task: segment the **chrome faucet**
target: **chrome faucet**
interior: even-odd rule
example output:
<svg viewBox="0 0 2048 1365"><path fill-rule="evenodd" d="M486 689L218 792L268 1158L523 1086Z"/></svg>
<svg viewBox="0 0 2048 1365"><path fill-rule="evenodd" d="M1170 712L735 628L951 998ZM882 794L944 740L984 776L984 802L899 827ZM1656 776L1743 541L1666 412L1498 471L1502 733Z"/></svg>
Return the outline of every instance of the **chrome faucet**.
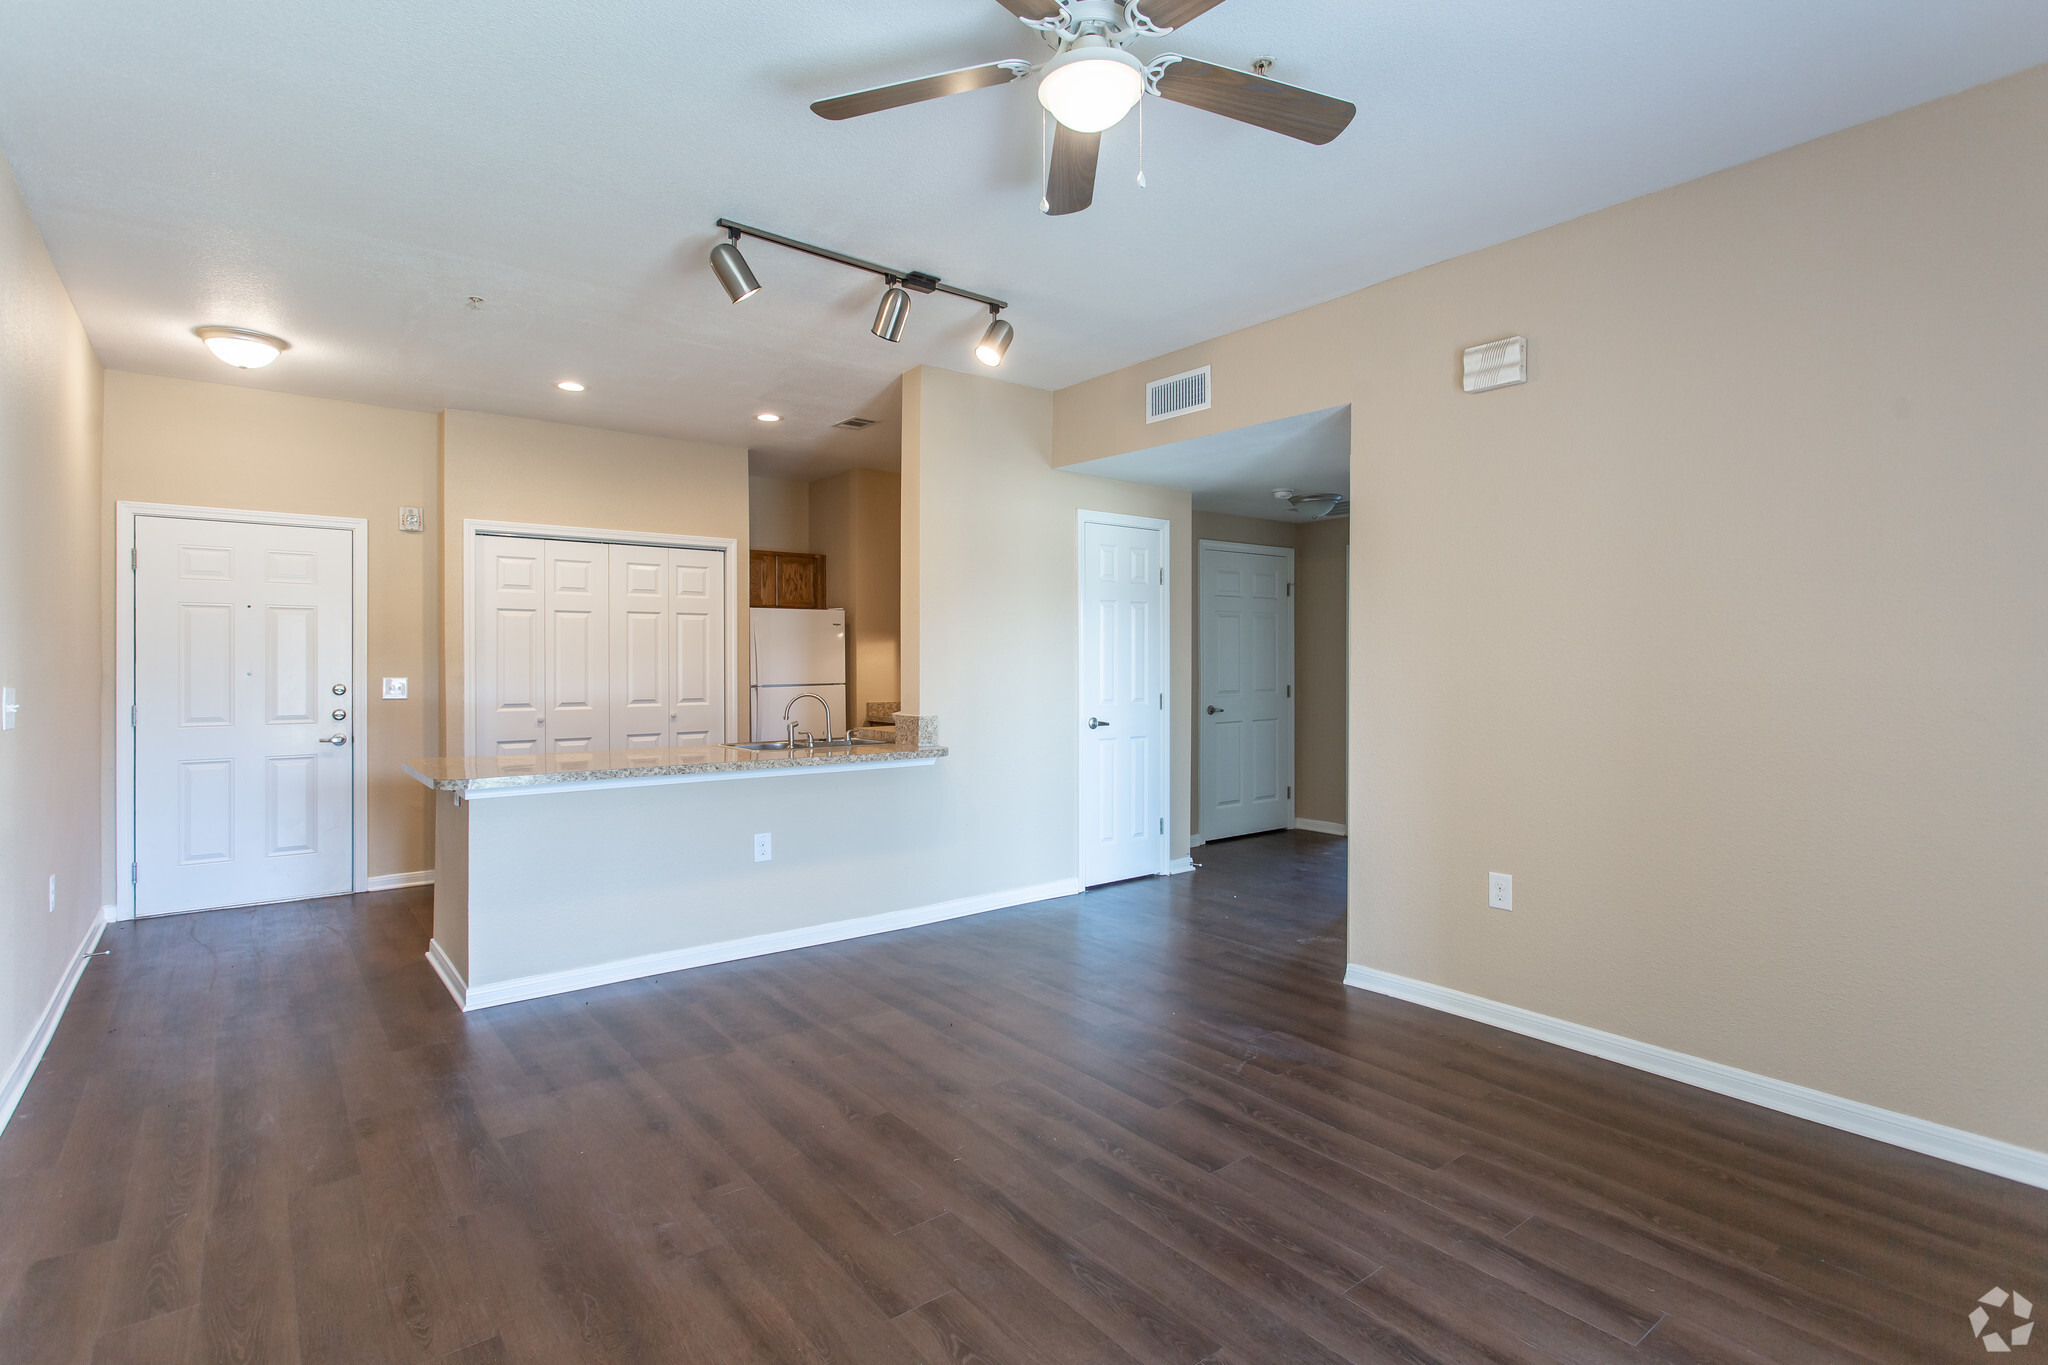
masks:
<svg viewBox="0 0 2048 1365"><path fill-rule="evenodd" d="M793 748L798 730L796 722L790 718L790 712L796 701L807 699L817 700L825 710L826 724L825 743L833 743L831 714L829 701L815 693L804 693L792 698L785 708L784 718L787 729L787 743ZM811 739L815 745L815 737Z"/></svg>

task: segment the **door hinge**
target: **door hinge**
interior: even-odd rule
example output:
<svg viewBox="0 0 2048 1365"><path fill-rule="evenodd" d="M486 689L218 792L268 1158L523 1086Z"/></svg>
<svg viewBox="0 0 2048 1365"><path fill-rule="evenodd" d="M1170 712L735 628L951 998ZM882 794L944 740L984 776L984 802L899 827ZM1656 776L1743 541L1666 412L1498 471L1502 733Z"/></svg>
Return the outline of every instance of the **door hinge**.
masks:
<svg viewBox="0 0 2048 1365"><path fill-rule="evenodd" d="M137 728L137 707L131 704L130 717L131 730Z"/></svg>
<svg viewBox="0 0 2048 1365"><path fill-rule="evenodd" d="M1162 586L1164 583L1164 571L1162 566L1158 571L1159 575L1159 582Z"/></svg>
<svg viewBox="0 0 2048 1365"><path fill-rule="evenodd" d="M1159 693L1159 709L1164 710L1164 693Z"/></svg>
<svg viewBox="0 0 2048 1365"><path fill-rule="evenodd" d="M1287 795L1287 799L1292 800L1292 790L1291 785L1286 788Z"/></svg>
<svg viewBox="0 0 2048 1365"><path fill-rule="evenodd" d="M1293 585L1291 582L1286 585L1286 595L1291 597L1292 589Z"/></svg>
<svg viewBox="0 0 2048 1365"><path fill-rule="evenodd" d="M139 864L131 861L131 886L136 885L139 880Z"/></svg>
<svg viewBox="0 0 2048 1365"><path fill-rule="evenodd" d="M1292 691L1291 685L1287 685L1285 695L1291 699Z"/></svg>
<svg viewBox="0 0 2048 1365"><path fill-rule="evenodd" d="M1159 821L1159 832L1163 835L1165 832L1165 826L1163 817L1161 817Z"/></svg>
<svg viewBox="0 0 2048 1365"><path fill-rule="evenodd" d="M136 548L131 547L130 556L130 563L131 573L136 571L137 567L137 552Z"/></svg>

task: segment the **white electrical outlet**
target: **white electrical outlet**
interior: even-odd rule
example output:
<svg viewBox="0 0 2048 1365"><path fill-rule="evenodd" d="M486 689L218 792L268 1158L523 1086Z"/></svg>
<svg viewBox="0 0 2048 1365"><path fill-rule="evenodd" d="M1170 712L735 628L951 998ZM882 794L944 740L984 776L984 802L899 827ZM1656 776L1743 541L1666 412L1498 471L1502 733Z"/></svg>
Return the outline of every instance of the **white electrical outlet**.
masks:
<svg viewBox="0 0 2048 1365"><path fill-rule="evenodd" d="M48 913L54 913L57 901L57 874L51 873L48 879Z"/></svg>
<svg viewBox="0 0 2048 1365"><path fill-rule="evenodd" d="M1491 908L1507 911L1512 911L1512 878L1510 874L1490 873L1488 881L1488 903Z"/></svg>
<svg viewBox="0 0 2048 1365"><path fill-rule="evenodd" d="M383 677L382 682L382 699L407 699L409 679L402 677Z"/></svg>
<svg viewBox="0 0 2048 1365"><path fill-rule="evenodd" d="M754 861L763 862L772 860L772 833L759 833L754 836Z"/></svg>

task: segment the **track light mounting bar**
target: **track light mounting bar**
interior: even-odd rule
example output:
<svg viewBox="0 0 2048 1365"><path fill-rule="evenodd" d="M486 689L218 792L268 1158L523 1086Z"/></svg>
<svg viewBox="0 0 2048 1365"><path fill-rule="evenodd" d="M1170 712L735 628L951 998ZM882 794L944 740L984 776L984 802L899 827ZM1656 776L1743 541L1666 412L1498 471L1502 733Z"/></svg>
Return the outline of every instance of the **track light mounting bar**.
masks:
<svg viewBox="0 0 2048 1365"><path fill-rule="evenodd" d="M740 236L748 236L881 276L889 282L920 293L942 292L978 303L997 313L1010 306L1004 301L954 286L924 272L900 270L744 224L721 218L716 223L736 241Z"/></svg>

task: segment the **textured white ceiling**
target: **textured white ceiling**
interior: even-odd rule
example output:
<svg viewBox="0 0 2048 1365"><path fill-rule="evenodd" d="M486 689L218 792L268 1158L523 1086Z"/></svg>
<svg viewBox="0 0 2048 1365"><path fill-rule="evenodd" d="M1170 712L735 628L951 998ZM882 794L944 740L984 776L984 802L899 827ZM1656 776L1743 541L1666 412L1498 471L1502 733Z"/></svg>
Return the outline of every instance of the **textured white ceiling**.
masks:
<svg viewBox="0 0 2048 1365"><path fill-rule="evenodd" d="M985 317L960 299L918 298L904 344L869 337L876 281L763 244L747 249L767 289L738 309L727 304L703 262L721 214L946 278L1011 301L1018 337L1005 378L1054 388L2047 60L2048 7L2039 0L1714 0L1665 7L1613 0L1501 5L1495 0L1233 0L1174 35L1138 45L1237 66L1271 55L1275 76L1356 101L1358 120L1334 145L1318 149L1183 107L1146 100L1144 191L1136 187L1137 119L1106 135L1095 207L1065 219L1037 213L1039 127L1028 81L835 125L807 112L815 97L1044 48L992 0L869 0L865 3L421 0L0 0L0 141L103 360L108 366L422 409L468 407L753 446L762 471L792 475L895 459L892 381L917 362L977 371L967 352ZM269 370L243 375L215 363L189 335L202 322L278 332L295 348ZM858 436L829 426L856 412L892 418ZM752 420L766 406L788 418L771 431ZM552 388L564 376L590 385L574 398Z"/></svg>
<svg viewBox="0 0 2048 1365"><path fill-rule="evenodd" d="M1286 488L1297 494L1350 493L1350 408L1338 407L1128 452L1064 467L1067 472L1191 490L1194 509L1289 522L1315 520L1272 495L1275 488Z"/></svg>

